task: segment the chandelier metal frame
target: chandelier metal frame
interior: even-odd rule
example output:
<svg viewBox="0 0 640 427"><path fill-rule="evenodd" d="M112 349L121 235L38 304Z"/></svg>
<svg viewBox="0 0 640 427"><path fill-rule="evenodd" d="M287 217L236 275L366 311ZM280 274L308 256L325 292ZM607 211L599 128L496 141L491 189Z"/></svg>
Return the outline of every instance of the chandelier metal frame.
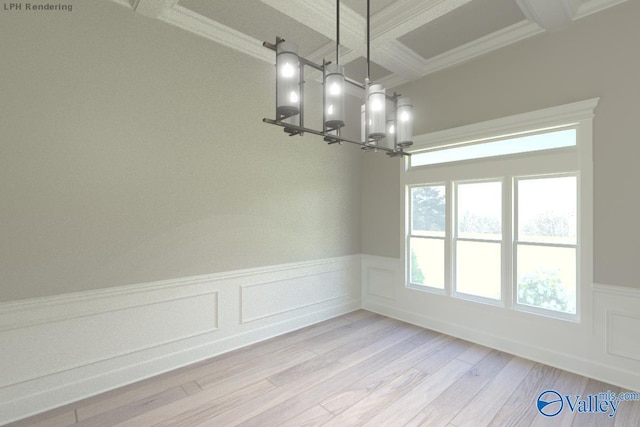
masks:
<svg viewBox="0 0 640 427"><path fill-rule="evenodd" d="M289 136L309 134L320 136L329 144L333 144L346 142L360 146L364 151L381 151L392 157L411 156L404 149L412 144L413 124L411 101L395 92L391 95L387 95L381 86L371 84L370 72L370 0L367 0L367 17L366 24L367 76L363 84L341 74L340 57L340 0L336 0L336 63L324 59L321 65L297 54L297 46L277 36L275 44L265 41L262 45L276 53L276 110L275 119L263 118L263 122L282 127ZM361 142L341 136L341 128L345 125L342 120L328 120L328 114L333 112L333 104L327 108L328 76L336 76L344 82L364 91L365 99L361 111ZM304 118L304 84L305 66L323 73L323 105L322 130L305 127ZM292 78L297 75L298 82L287 82L281 79L278 60L279 54L293 55L297 62L297 70L289 64L284 65L289 67L285 77ZM382 119L386 132L371 133L373 111L382 108ZM297 92L293 90L289 100L281 100L283 96L281 88L288 84L287 90L292 87L297 88ZM393 115L385 117L384 111L386 100L393 105ZM336 104L337 109L344 119L344 98L341 99L342 105ZM378 96L377 109L368 102L372 96ZM398 142L398 132L394 129L402 127L403 142ZM379 143L386 137L389 145L393 143L392 148ZM344 97L344 86L331 93L342 91ZM382 93L385 101L380 101ZM388 141L389 137L393 137L393 141ZM402 108L402 116L398 111Z"/></svg>

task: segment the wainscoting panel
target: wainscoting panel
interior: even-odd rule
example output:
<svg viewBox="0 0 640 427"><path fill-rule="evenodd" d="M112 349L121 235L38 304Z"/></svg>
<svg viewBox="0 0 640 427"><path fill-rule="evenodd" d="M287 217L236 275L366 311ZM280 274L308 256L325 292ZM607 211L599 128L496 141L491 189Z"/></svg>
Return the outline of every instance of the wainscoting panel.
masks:
<svg viewBox="0 0 640 427"><path fill-rule="evenodd" d="M580 322L565 321L413 289L404 287L402 263L399 259L362 255L362 304L365 309L457 337L619 386L630 391L640 391L640 289L597 284L586 286L583 292L588 293ZM380 284L381 277L393 278L393 283ZM394 288L393 295L387 288Z"/></svg>
<svg viewBox="0 0 640 427"><path fill-rule="evenodd" d="M395 288L394 284L401 280L398 276L399 272L397 266L397 262L389 262L387 259L380 257L367 256L363 258L362 268L363 286L367 288L362 290L364 294L371 297L395 300Z"/></svg>
<svg viewBox="0 0 640 427"><path fill-rule="evenodd" d="M594 308L596 319L595 334L606 342L606 350L610 360L617 365L635 367L638 372L640 368L640 290L616 286L608 286L597 283L594 287Z"/></svg>
<svg viewBox="0 0 640 427"><path fill-rule="evenodd" d="M345 270L335 270L286 279L245 285L241 286L241 322L246 323L298 309L321 303L344 298L349 296L349 289L345 283L346 274Z"/></svg>
<svg viewBox="0 0 640 427"><path fill-rule="evenodd" d="M608 312L607 333L607 349L610 354L616 356L626 357L634 360L640 362L640 314L636 313L632 314L609 310Z"/></svg>
<svg viewBox="0 0 640 427"><path fill-rule="evenodd" d="M19 419L177 368L259 341L325 320L360 308L361 264L359 255L236 271L21 301L0 304L0 425Z"/></svg>

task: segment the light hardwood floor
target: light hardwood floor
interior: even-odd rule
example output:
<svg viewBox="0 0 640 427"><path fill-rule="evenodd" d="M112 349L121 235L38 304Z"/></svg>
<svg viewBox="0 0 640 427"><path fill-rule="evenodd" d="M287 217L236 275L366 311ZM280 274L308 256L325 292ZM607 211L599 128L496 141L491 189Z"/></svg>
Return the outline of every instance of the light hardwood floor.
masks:
<svg viewBox="0 0 640 427"><path fill-rule="evenodd" d="M540 392L551 388L573 396L620 390L616 387L365 311L355 312L88 399L15 423L11 426L227 426L449 426L618 426L631 427L640 426L640 402L621 402L615 417L599 414L574 414L565 407L557 417L547 418L538 413L535 403Z"/></svg>

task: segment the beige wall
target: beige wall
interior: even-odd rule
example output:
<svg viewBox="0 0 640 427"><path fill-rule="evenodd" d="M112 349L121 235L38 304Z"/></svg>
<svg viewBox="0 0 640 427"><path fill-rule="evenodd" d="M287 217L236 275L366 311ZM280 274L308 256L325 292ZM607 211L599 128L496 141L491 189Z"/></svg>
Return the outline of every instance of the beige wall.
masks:
<svg viewBox="0 0 640 427"><path fill-rule="evenodd" d="M167 24L148 19L109 1L75 1L73 13L0 13L0 301L5 301L282 263L360 253L360 185L362 154L354 147L325 146L317 137L289 138L279 128L261 123L262 117L273 115L273 67Z"/></svg>
<svg viewBox="0 0 640 427"><path fill-rule="evenodd" d="M601 97L594 123L594 160L595 192L594 196L595 282L640 288L640 206L638 168L640 157L640 134L638 128L640 113L640 57L637 53L640 34L637 19L640 14L640 1L628 2L574 22L564 30L544 34L518 43L452 69L443 71L399 88L399 92L414 99L417 121L416 134L424 133L596 97ZM396 165L383 163L367 158L363 167L363 253L394 257L400 257L400 240L396 237L400 232L400 183ZM369 237L384 227L386 238ZM375 185L383 176L386 184L382 187Z"/></svg>

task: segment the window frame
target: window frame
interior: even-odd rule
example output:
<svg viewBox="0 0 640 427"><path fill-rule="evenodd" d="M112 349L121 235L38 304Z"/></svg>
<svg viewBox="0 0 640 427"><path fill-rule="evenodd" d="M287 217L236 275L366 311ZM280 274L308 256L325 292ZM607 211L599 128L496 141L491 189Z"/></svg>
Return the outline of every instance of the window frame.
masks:
<svg viewBox="0 0 640 427"><path fill-rule="evenodd" d="M452 220L451 235L451 295L458 298L499 306L504 306L503 301L505 293L505 278L503 272L505 257L504 200L504 190L505 184L503 176L502 177L489 178L466 180L457 180L451 182L453 204L451 212L451 222ZM501 239L479 239L460 237L458 215L459 195L458 186L467 184L488 183L499 182L501 187L500 210L502 214L501 223ZM457 282L458 270L458 251L457 244L459 241L477 243L492 243L500 245L500 297L496 299L459 291Z"/></svg>
<svg viewBox="0 0 640 427"><path fill-rule="evenodd" d="M448 217L447 213L450 205L448 197L449 191L446 183L428 183L424 184L411 185L406 187L406 198L411 206L411 189L418 187L444 187L445 191L445 229L443 237L435 236L423 236L412 234L413 214L412 209L408 209L407 230L407 236L405 246L405 250L407 254L411 253L411 238L442 240L444 245L444 257L445 261L444 276L444 288L440 288L432 286L415 283L411 281L411 256L406 256L406 265L407 277L406 281L407 287L418 290L428 288L431 292L439 294L446 294L447 278L447 269L446 265L447 259L447 241Z"/></svg>
<svg viewBox="0 0 640 427"><path fill-rule="evenodd" d="M592 147L594 111L599 100L596 98L503 118L417 136L411 152L419 152L427 149L512 138L520 134L524 136L571 128L576 129L576 142L575 146L445 163L411 167L410 159L405 159L401 168L401 177L403 217L401 244L402 263L405 267L405 287L411 289L452 298L491 305L524 313L576 322L580 322L583 310L592 304L590 293L583 291L593 283L593 194L593 174ZM576 314L571 314L517 303L516 234L514 229L516 202L515 187L518 179L574 175L577 181L576 278ZM502 180L501 300L496 300L458 292L454 289L455 265L454 248L457 236L455 190L460 183ZM410 205L409 188L424 185L441 185L445 183L446 210L445 253L445 289L410 284L409 216Z"/></svg>
<svg viewBox="0 0 640 427"><path fill-rule="evenodd" d="M513 215L512 264L513 297L512 302L514 309L521 311L540 315L547 316L551 313L552 317L563 318L570 320L576 316L572 313L551 310L526 304L519 303L517 294L518 284L517 276L518 246L530 246L560 248L571 248L575 249L576 268L576 315L578 310L580 289L580 270L579 266L580 262L580 223L578 218L580 210L579 194L580 182L579 171L545 175L521 176L513 177ZM519 230L518 232L519 223L518 204L519 198L518 181L552 178L561 178L563 177L576 177L576 224L576 240L574 244L564 243L555 244L546 242L537 242L520 240Z"/></svg>

